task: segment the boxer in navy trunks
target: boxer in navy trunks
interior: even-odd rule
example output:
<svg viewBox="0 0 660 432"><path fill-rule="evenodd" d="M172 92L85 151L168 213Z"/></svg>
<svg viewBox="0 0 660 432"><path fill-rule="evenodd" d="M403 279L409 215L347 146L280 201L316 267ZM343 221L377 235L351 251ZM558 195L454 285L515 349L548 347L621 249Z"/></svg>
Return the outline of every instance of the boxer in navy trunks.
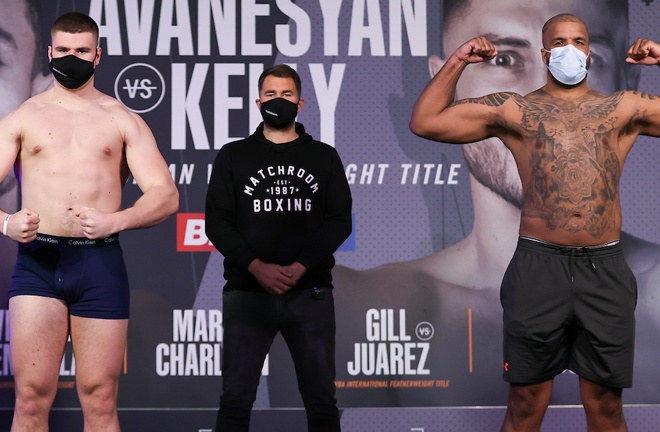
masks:
<svg viewBox="0 0 660 432"><path fill-rule="evenodd" d="M96 89L93 76L101 58L98 24L85 14L74 12L59 17L51 26L51 44L46 52L54 79L48 90L33 97L0 120L0 180L4 179L13 167L20 185L21 209L12 214L0 208L1 233L20 245L10 290L8 309L11 352L15 389L15 400L11 431L48 430L49 413L57 393L61 360L70 339L76 362L76 387L86 430L120 432L117 404L119 383L127 347L129 292L126 270L117 233L155 226L178 210L178 191L151 131L145 121L114 98ZM130 173L142 193L131 206L123 206L123 189Z"/></svg>
<svg viewBox="0 0 660 432"><path fill-rule="evenodd" d="M19 295L32 295L56 298L66 302L70 314L90 318L113 319L129 319L129 287L127 273L119 240L118 235L96 240L53 236L38 234L35 241L25 244L19 244L18 256L9 293L10 298Z"/></svg>

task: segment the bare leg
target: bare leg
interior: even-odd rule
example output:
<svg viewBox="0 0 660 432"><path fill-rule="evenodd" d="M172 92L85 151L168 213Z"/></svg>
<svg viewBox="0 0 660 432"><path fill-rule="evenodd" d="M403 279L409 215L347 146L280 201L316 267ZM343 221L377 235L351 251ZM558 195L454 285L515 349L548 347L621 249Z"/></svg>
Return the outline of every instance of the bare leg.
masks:
<svg viewBox="0 0 660 432"><path fill-rule="evenodd" d="M11 298L9 302L11 357L15 379L16 402L11 432L36 431L48 431L48 415L56 393L60 366L68 336L68 309L60 300L44 297L22 295Z"/></svg>
<svg viewBox="0 0 660 432"><path fill-rule="evenodd" d="M109 431L116 432L120 430L117 412L117 405L118 383L126 347L128 320L95 319L71 316L71 334L76 364L76 378L78 393L83 412L85 432Z"/></svg>
<svg viewBox="0 0 660 432"><path fill-rule="evenodd" d="M590 432L627 432L628 430L623 414L621 397L622 393L622 389L603 386L587 379L580 378L580 389L582 402L584 407L587 420L587 430Z"/></svg>
<svg viewBox="0 0 660 432"><path fill-rule="evenodd" d="M510 384L508 404L504 422L500 432L538 432L549 403L552 389L552 380L537 384L525 385Z"/></svg>

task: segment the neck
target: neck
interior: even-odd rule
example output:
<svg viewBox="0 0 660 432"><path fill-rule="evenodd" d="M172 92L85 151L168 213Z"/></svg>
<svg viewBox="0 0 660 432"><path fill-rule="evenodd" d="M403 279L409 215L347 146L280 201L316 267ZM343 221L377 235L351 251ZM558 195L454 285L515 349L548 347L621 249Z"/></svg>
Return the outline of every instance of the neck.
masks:
<svg viewBox="0 0 660 432"><path fill-rule="evenodd" d="M587 78L583 79L580 83L573 85L566 85L558 81L548 71L548 77L546 85L542 89L554 97L562 99L570 99L577 98L591 91L587 84Z"/></svg>
<svg viewBox="0 0 660 432"><path fill-rule="evenodd" d="M80 87L74 89L70 89L65 87L55 80L55 83L53 87L53 90L57 95L65 97L80 97L85 98L98 92L94 85L94 77L92 76L87 82Z"/></svg>
<svg viewBox="0 0 660 432"><path fill-rule="evenodd" d="M265 123L264 122L263 134L265 138L274 143L278 144L290 142L298 138L299 136L295 128L295 121L289 126L282 129L278 129L272 128Z"/></svg>

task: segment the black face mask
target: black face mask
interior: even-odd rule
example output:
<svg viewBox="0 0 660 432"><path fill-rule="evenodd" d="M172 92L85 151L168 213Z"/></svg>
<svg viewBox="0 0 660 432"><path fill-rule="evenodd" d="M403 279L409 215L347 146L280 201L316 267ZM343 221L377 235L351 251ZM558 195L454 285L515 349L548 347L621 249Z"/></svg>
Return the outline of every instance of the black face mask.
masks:
<svg viewBox="0 0 660 432"><path fill-rule="evenodd" d="M67 55L67 56L56 58L52 58L49 64L49 67L55 78L60 84L69 89L76 89L87 83L94 73L94 63L81 59L74 55Z"/></svg>
<svg viewBox="0 0 660 432"><path fill-rule="evenodd" d="M275 98L261 103L260 110L265 123L275 129L282 129L290 125L294 121L298 111L298 104L283 98Z"/></svg>

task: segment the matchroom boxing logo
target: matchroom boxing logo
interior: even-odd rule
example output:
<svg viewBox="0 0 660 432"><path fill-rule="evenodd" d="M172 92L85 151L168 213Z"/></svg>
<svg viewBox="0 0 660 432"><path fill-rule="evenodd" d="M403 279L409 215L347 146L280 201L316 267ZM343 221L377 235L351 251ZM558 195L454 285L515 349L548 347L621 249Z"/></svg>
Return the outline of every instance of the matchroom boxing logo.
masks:
<svg viewBox="0 0 660 432"><path fill-rule="evenodd" d="M143 113L148 112L156 108L161 102L165 94L166 87L164 79L162 75L157 69L150 65L145 63L135 63L124 68L118 75L115 81L114 90L116 98L126 106L130 110L136 113Z"/></svg>

